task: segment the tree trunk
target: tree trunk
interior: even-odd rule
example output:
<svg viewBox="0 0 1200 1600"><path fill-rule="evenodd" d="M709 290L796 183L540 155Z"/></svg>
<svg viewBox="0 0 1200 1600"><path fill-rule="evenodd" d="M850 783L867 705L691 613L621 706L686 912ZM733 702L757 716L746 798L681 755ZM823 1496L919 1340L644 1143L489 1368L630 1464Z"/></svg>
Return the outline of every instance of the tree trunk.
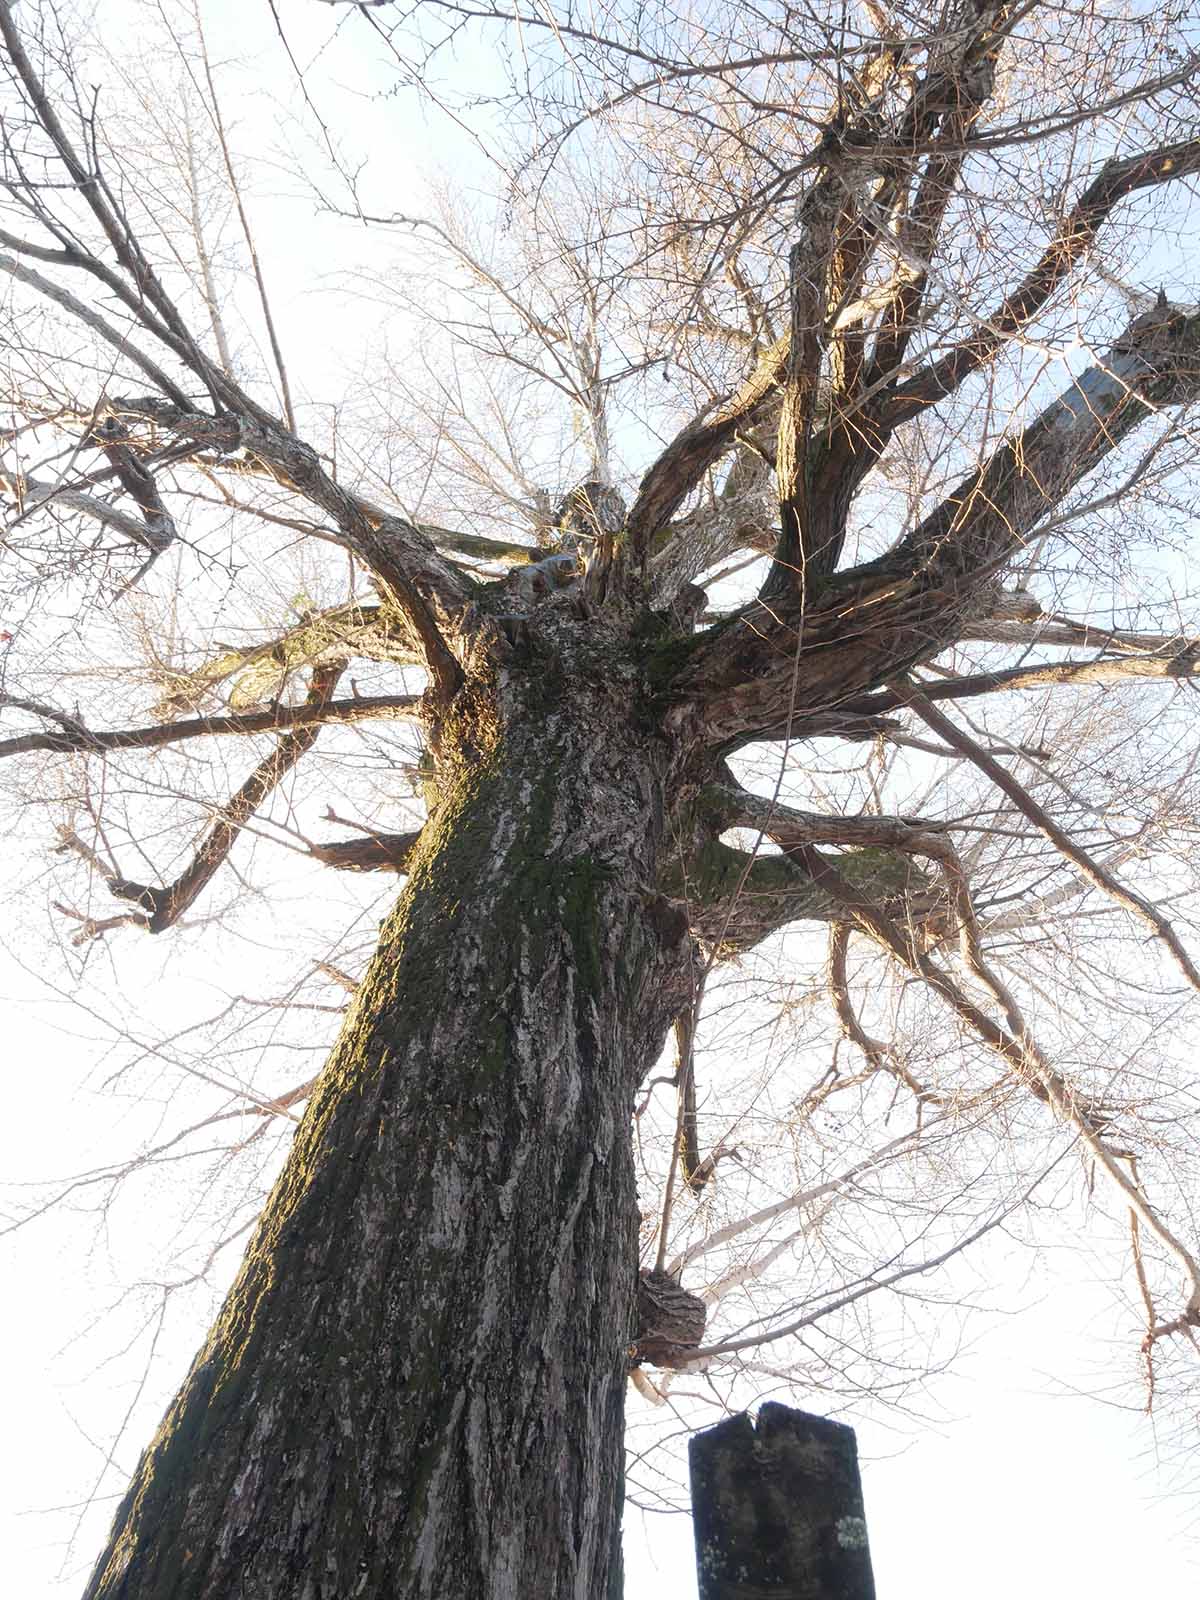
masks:
<svg viewBox="0 0 1200 1600"><path fill-rule="evenodd" d="M635 722L627 680L545 664L458 695L454 727L443 730L441 760L451 775L410 864L410 873L223 1311L138 1469L87 1591L87 1600L352 1600L352 1596L492 1600L595 1600L619 1593L623 1395L634 1322L637 1209L629 1130L633 1091L688 990L692 949L681 920L654 892L670 754L664 742Z"/></svg>

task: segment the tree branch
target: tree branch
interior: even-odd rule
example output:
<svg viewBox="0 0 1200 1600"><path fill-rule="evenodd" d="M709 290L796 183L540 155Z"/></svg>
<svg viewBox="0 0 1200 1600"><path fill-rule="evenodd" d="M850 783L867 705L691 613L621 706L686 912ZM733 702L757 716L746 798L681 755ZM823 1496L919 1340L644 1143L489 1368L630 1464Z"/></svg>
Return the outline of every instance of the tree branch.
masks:
<svg viewBox="0 0 1200 1600"><path fill-rule="evenodd" d="M1176 646L1177 653L1167 656L1131 656L1101 660L1050 662L967 675L922 683L919 692L927 701L958 701L993 693L1061 687L1079 687L1137 681L1180 682L1200 677L1200 658L1193 647L1179 648L1174 641L1163 641ZM895 689L864 697L846 708L864 716L902 709L909 703L903 690Z"/></svg>
<svg viewBox="0 0 1200 1600"><path fill-rule="evenodd" d="M991 316L983 320L975 334L952 349L943 358L891 392L881 408L880 424L889 432L905 420L953 392L972 373L978 370L1032 320L1093 246L1102 224L1117 203L1136 191L1200 172L1200 139L1192 139L1107 162L1059 227L1037 264Z"/></svg>
<svg viewBox="0 0 1200 1600"><path fill-rule="evenodd" d="M1104 1137L1104 1120L1089 1101L1080 1096L1052 1064L1030 1032L1013 994L986 961L964 869L945 836L930 836L923 847L939 868L958 923L960 953L964 966L996 1003L1006 1023L1000 1027L926 952L919 949L892 924L889 918L867 903L856 886L840 878L837 868L810 849L805 849L806 862L815 879L847 908L852 920L894 956L903 967L925 980L983 1042L1007 1062L1019 1081L1050 1108L1057 1121L1074 1132L1126 1205L1184 1269L1189 1292L1183 1322L1200 1318L1200 1262L1160 1216Z"/></svg>
<svg viewBox="0 0 1200 1600"><path fill-rule="evenodd" d="M64 288L11 256L0 253L0 270L59 305L95 333L149 377L175 405L186 407L189 403L185 394L161 367L131 342L128 335L115 327ZM6 14L6 7L0 4L0 15Z"/></svg>
<svg viewBox="0 0 1200 1600"><path fill-rule="evenodd" d="M248 413L216 416L167 404L152 396L114 400L111 408L126 418L138 419L207 448L230 454L244 449L260 459L279 482L333 517L342 545L361 560L413 629L438 696L449 697L462 677L443 634L459 630L471 604L472 582L447 562L418 527L391 513L381 516L343 488L323 469L317 451L267 418L266 422Z"/></svg>
<svg viewBox="0 0 1200 1600"><path fill-rule="evenodd" d="M13 473L0 474L0 489L14 498L18 516L25 515L32 507L55 504L67 511L85 516L115 531L137 544L146 544L146 529L141 521L98 497L62 484L49 483Z"/></svg>
<svg viewBox="0 0 1200 1600"><path fill-rule="evenodd" d="M273 752L259 764L221 810L201 840L187 869L170 884L162 887L141 884L125 878L102 862L96 853L68 827L60 830L62 849L74 852L102 874L107 888L116 898L135 903L137 911L100 923L85 918L76 942L128 921L155 935L166 930L192 905L227 858L245 822L315 742L321 729L319 723L284 735ZM310 706L318 709L326 703L344 666L340 664L315 668L309 695Z"/></svg>
<svg viewBox="0 0 1200 1600"><path fill-rule="evenodd" d="M795 738L805 738L805 718L814 711L823 716L955 643L1008 561L1022 550L1027 535L1055 505L1156 408L1184 403L1200 395L1200 315L1167 306L1137 318L1105 358L1089 369L1017 436L1006 442L939 507L887 554L816 584L806 606L758 602L694 639L667 692L681 703L673 717L699 716L714 747L733 746L760 731L789 724Z"/></svg>
<svg viewBox="0 0 1200 1600"><path fill-rule="evenodd" d="M118 750L159 748L199 737L257 734L299 728L314 728L330 723L352 723L377 718L414 721L420 719L421 697L410 695L363 697L329 701L320 706L307 701L297 706L279 706L260 712L198 718L123 730L91 730L51 709L0 695L0 707L5 704L63 721L62 731L22 734L0 741L0 757L33 752L100 754Z"/></svg>
<svg viewBox="0 0 1200 1600"><path fill-rule="evenodd" d="M402 873L406 871L409 859L421 837L421 829L399 834L369 831L363 838L308 844L309 854L315 859L338 870L357 871L387 870Z"/></svg>
<svg viewBox="0 0 1200 1600"><path fill-rule="evenodd" d="M1125 886L1066 833L1003 766L964 731L935 708L917 687L908 685L908 706L950 746L969 758L1077 869L1085 879L1148 925L1166 947L1189 984L1200 992L1200 974L1169 922L1150 901Z"/></svg>

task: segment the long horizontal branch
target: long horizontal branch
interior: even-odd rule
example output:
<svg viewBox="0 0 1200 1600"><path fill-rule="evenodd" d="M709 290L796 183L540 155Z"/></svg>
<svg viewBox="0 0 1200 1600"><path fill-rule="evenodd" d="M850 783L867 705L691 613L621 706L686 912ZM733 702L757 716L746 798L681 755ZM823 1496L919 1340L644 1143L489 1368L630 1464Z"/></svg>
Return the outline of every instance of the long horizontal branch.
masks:
<svg viewBox="0 0 1200 1600"><path fill-rule="evenodd" d="M719 810L727 827L758 828L784 850L802 844L825 844L879 848L912 852L915 840L943 829L944 825L927 819L886 814L839 815L802 810L750 792L733 782L709 786L704 795L711 805Z"/></svg>
<svg viewBox="0 0 1200 1600"><path fill-rule="evenodd" d="M999 692L1033 690L1060 687L1083 687L1137 681L1166 682L1200 678L1200 658L1189 648L1170 656L1130 656L1114 659L1045 663L958 676L920 684L920 694L928 701L957 701ZM911 702L902 689L884 691L855 702L851 710L863 715L872 715L900 709Z"/></svg>
<svg viewBox="0 0 1200 1600"><path fill-rule="evenodd" d="M371 719L416 720L420 714L420 696L396 695L331 700L323 705L307 703L294 706L279 706L260 712L196 718L123 730L90 730L72 719L60 729L13 736L0 742L0 757L37 751L92 754L131 749L155 749L203 736L245 735L319 726L330 723L352 723Z"/></svg>
<svg viewBox="0 0 1200 1600"><path fill-rule="evenodd" d="M1156 634L1111 629L1058 616L1031 619L983 618L969 621L959 636L963 641L1031 646L1047 645L1089 648L1125 655L1159 658L1173 662L1185 659L1188 653L1200 644L1200 636L1182 633Z"/></svg>

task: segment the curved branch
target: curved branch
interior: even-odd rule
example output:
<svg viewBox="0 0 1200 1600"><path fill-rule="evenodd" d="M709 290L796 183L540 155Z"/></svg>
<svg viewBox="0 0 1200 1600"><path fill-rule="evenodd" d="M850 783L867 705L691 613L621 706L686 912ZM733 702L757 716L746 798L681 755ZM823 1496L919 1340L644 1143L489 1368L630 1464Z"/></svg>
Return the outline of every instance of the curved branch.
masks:
<svg viewBox="0 0 1200 1600"><path fill-rule="evenodd" d="M889 1046L867 1035L856 1012L850 992L847 966L852 925L845 921L835 921L830 925L829 946L829 988L835 1011L844 1035L863 1053L872 1072L886 1072L911 1091L919 1104L945 1104L945 1097L931 1091L917 1080Z"/></svg>
<svg viewBox="0 0 1200 1600"><path fill-rule="evenodd" d="M13 496L18 516L24 516L35 507L46 505L60 506L63 510L85 516L139 544L146 544L146 532L143 524L136 518L96 496L63 484L49 483L15 473L0 474L0 491Z"/></svg>
<svg viewBox="0 0 1200 1600"><path fill-rule="evenodd" d="M1168 920L1152 903L1123 884L1068 835L1033 798L1006 768L965 732L935 708L915 686L910 685L908 703L918 716L949 745L971 760L1076 868L1085 879L1146 924L1166 946L1180 970L1191 986L1200 992L1200 974Z"/></svg>
<svg viewBox="0 0 1200 1600"><path fill-rule="evenodd" d="M753 372L733 396L707 416L695 420L680 431L645 474L627 520L627 530L635 556L641 556L708 470L734 442L739 432L748 431L764 420L778 403L777 391L786 371L790 341L785 335L760 356Z"/></svg>
<svg viewBox="0 0 1200 1600"><path fill-rule="evenodd" d="M449 696L460 681L460 669L446 642L445 633L455 633L469 610L474 587L469 577L452 567L421 530L398 515L382 513L343 488L323 467L316 450L272 421L249 413L212 415L145 396L111 401L112 410L128 419L137 419L205 448L231 454L245 450L258 458L280 483L328 514L337 526L339 542L364 564L414 630L437 693Z"/></svg>
<svg viewBox="0 0 1200 1600"><path fill-rule="evenodd" d="M1192 139L1126 157L1109 159L1063 221L1037 264L989 318L982 321L977 331L934 364L891 392L881 410L881 424L889 432L904 421L953 392L969 376L991 359L1012 337L1027 326L1092 247L1102 224L1119 201L1139 190L1200 172L1200 139Z"/></svg>
<svg viewBox="0 0 1200 1600"><path fill-rule="evenodd" d="M144 885L127 879L101 861L98 855L68 827L61 830L61 849L76 853L102 874L107 888L116 898L134 903L136 911L99 922L84 918L76 943L126 922L155 935L171 927L195 901L226 860L242 828L265 799L315 742L321 726L310 726L285 735L270 756L262 761L221 809L200 842L187 869L167 886ZM327 701L344 666L340 663L315 669L309 695L311 705L318 708Z"/></svg>

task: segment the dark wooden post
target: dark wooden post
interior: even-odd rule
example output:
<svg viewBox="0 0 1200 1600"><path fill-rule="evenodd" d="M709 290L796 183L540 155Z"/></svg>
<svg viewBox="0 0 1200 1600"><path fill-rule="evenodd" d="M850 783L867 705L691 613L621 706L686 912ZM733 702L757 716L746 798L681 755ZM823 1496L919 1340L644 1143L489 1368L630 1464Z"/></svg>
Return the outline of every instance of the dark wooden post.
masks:
<svg viewBox="0 0 1200 1600"><path fill-rule="evenodd" d="M771 1402L760 1407L756 1425L747 1414L738 1415L692 1438L689 1449L691 1486L700 1600L860 1600L875 1600L854 1432L850 1427Z"/></svg>

